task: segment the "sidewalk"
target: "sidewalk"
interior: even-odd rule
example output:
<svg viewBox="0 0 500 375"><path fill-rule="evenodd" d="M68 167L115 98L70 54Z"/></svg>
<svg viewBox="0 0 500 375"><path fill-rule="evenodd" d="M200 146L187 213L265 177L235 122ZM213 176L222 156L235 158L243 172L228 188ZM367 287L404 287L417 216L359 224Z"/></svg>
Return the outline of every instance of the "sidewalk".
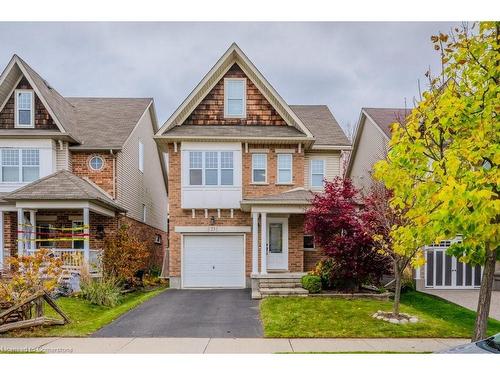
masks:
<svg viewBox="0 0 500 375"><path fill-rule="evenodd" d="M305 352L377 352L381 351L402 352L433 352L438 351L469 342L467 339L378 339L374 338L364 339L284 339L244 338L240 339L222 338L0 338L0 352L13 351L41 351L47 353L161 353L165 354L182 353L200 354L207 353L240 353L238 354Z"/></svg>

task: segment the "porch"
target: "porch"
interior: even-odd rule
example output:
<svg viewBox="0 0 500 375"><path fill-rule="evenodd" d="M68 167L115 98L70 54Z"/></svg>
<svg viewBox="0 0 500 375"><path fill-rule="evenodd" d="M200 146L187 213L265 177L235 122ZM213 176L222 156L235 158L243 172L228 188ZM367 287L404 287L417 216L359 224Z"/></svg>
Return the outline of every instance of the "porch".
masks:
<svg viewBox="0 0 500 375"><path fill-rule="evenodd" d="M84 266L92 276L100 276L102 252L106 235L117 230L119 212L125 212L108 195L91 182L65 171L60 171L3 196L0 205L0 247L1 251L0 264L4 264L5 256L20 256L34 253L41 249L49 249L53 256L60 258L67 273L80 273Z"/></svg>

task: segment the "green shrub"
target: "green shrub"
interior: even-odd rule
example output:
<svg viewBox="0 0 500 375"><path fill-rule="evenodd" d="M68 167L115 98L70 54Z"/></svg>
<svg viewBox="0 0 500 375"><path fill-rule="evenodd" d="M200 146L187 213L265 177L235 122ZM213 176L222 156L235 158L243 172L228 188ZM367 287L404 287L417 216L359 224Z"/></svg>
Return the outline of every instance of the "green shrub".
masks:
<svg viewBox="0 0 500 375"><path fill-rule="evenodd" d="M81 288L80 296L91 303L102 306L113 307L117 305L120 299L121 294L121 290L115 278L104 278L100 279L93 279L82 281L80 286Z"/></svg>
<svg viewBox="0 0 500 375"><path fill-rule="evenodd" d="M310 293L315 294L320 292L321 290L321 279L319 276L313 275L306 275L302 277L301 281L303 288L309 291Z"/></svg>
<svg viewBox="0 0 500 375"><path fill-rule="evenodd" d="M321 281L322 289L327 290L334 289L334 278L333 276L335 268L335 261L331 258L327 258L320 260L317 264L315 268L310 274L320 277Z"/></svg>

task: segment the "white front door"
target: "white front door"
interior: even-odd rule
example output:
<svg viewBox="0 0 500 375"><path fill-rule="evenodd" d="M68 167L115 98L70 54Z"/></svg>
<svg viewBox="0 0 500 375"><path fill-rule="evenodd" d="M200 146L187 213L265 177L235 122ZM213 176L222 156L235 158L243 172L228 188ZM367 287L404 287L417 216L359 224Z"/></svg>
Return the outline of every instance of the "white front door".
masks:
<svg viewBox="0 0 500 375"><path fill-rule="evenodd" d="M275 218L269 217L267 220L267 266L268 270L288 270L288 218Z"/></svg>

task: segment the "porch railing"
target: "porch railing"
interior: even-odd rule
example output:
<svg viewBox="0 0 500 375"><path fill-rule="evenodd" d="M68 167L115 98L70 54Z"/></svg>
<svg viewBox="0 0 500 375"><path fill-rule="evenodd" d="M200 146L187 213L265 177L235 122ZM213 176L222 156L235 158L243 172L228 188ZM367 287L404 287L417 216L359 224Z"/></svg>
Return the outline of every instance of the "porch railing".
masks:
<svg viewBox="0 0 500 375"><path fill-rule="evenodd" d="M63 264L63 269L71 273L80 273L84 264L84 249L79 249L53 248L49 249L54 256L61 259ZM103 251L100 249L89 249L89 260L87 265L88 271L91 276L99 276L102 272L102 255ZM28 253L32 253L37 250L28 250Z"/></svg>

